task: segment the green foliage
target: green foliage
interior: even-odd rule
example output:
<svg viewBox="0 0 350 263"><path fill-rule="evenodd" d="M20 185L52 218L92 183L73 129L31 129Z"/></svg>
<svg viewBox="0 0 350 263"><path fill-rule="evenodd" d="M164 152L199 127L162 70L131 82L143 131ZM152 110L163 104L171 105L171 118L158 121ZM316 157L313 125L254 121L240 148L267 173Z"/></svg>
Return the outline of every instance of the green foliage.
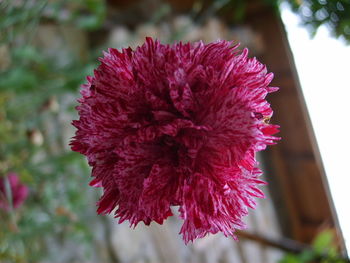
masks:
<svg viewBox="0 0 350 263"><path fill-rule="evenodd" d="M13 212L0 211L1 224L0 229L0 262L34 262L44 259L48 259L48 243L54 244L58 241L49 241L59 236L62 248L66 242L74 242L87 245L79 247L87 256L92 238L89 227L85 222L91 222L91 218L96 216L92 204L96 201L90 193L87 185L86 176L89 172L86 162L80 155L70 151L62 137L64 127L60 127L59 118L72 107L73 102L64 107L62 102L68 93L58 87L71 83L71 78L60 77L59 86L56 78L50 78L42 72L39 73L29 67L15 68L8 71L2 79L0 90L1 114L5 120L0 122L0 140L5 143L0 143L0 171L2 176L11 171L18 173L23 183L29 186L30 190L29 198L21 208ZM43 107L51 97L53 93L55 95L61 108L59 113ZM42 136L43 143L31 136L36 133ZM41 77L46 80L41 82Z"/></svg>
<svg viewBox="0 0 350 263"><path fill-rule="evenodd" d="M48 9L51 10L52 14L49 18L55 19L61 23L73 23L79 27L83 29L91 30L99 28L104 20L106 11L105 6L102 1L98 0L78 0L70 1L66 0L62 1L57 1L49 2ZM68 12L68 14L64 13L63 15L63 11Z"/></svg>
<svg viewBox="0 0 350 263"><path fill-rule="evenodd" d="M343 38L349 45L350 41L350 0L305 0L301 1L297 0L288 0L292 7L295 12L299 14L304 24L311 30L312 34L315 34L316 30L322 25L326 25L329 29L333 36Z"/></svg>
<svg viewBox="0 0 350 263"><path fill-rule="evenodd" d="M49 23L59 23L63 25L75 25L82 29L91 30L98 29L102 24L105 18L106 12L105 4L103 0L75 0L71 1L67 0L22 0L18 1L8 0L0 1L0 32L2 33L0 36L0 43L11 43L13 40L19 33L28 32L32 33L35 29L38 23L43 21Z"/></svg>
<svg viewBox="0 0 350 263"><path fill-rule="evenodd" d="M0 43L8 43L12 42L15 37L21 32L25 30L30 30L34 28L37 24L41 15L41 13L46 4L46 1L40 0L35 3L34 5L32 1L19 1L14 4L12 0L5 0L0 2L0 30L2 34L0 36Z"/></svg>
<svg viewBox="0 0 350 263"><path fill-rule="evenodd" d="M285 2L289 3L293 10L301 19L304 26L307 27L311 34L314 35L320 26L325 25L333 36L344 40L348 44L350 44L350 0L261 0L274 9L277 14L281 3ZM240 22L245 17L246 13L247 1L241 0L215 0L213 6L217 5L221 8L223 7L222 3L224 3L224 7L229 10L232 14L233 21Z"/></svg>
<svg viewBox="0 0 350 263"><path fill-rule="evenodd" d="M83 56L74 51L68 46L61 46L45 49L36 43L39 21L57 28L64 39L63 28L91 30L99 27L103 21L105 10L104 2L98 0L80 1L11 1L0 1L0 51L0 177L15 171L20 177L21 181L30 188L29 197L20 208L8 211L0 210L0 262L36 262L41 261L50 262L59 258L65 262L76 261L92 261L94 257L92 248L95 241L90 229L99 222L92 204L96 202L96 193L88 187L86 177L90 172L85 159L80 155L70 151L68 141L73 132L70 122L75 116L72 110L76 104L77 91L85 76L91 74L98 61L94 53L89 52ZM71 247L77 249L76 253L63 253Z"/></svg>
<svg viewBox="0 0 350 263"><path fill-rule="evenodd" d="M306 250L298 254L287 254L281 259L279 263L310 263L314 262L327 263L344 263L348 262L346 259L342 258L338 251L337 247L335 243L335 233L331 230L328 229L321 232L313 241L312 246L310 250Z"/></svg>

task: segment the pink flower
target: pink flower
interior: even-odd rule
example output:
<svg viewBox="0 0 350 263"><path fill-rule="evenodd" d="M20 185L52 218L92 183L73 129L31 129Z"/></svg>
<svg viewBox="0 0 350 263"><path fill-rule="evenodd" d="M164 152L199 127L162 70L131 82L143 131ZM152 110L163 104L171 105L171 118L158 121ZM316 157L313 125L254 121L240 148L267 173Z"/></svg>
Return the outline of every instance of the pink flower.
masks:
<svg viewBox="0 0 350 263"><path fill-rule="evenodd" d="M220 41L206 45L201 42L182 44L164 45L147 37L145 44L134 51L130 48L121 50L111 49L100 59L101 64L94 72L94 76L88 77L88 83L82 86L78 109L80 119L72 122L77 129L71 144L73 150L86 155L92 168L92 186L102 186L105 192L98 203L98 213L109 214L115 209L115 216L120 218L119 223L128 220L135 227L141 220L147 225L154 221L160 224L171 214L171 206L179 206L180 215L184 222L180 232L186 243L209 233L222 232L226 235L234 236L234 230L244 228L242 219L255 204L254 197L263 198L264 194L256 186L265 183L257 178L261 174L254 154L279 139L273 136L278 130L278 126L269 124L265 121L272 116L272 110L265 98L268 93L278 89L268 86L273 77L272 73L267 74L266 67L256 60L247 58L247 50L240 51L228 41Z"/></svg>
<svg viewBox="0 0 350 263"><path fill-rule="evenodd" d="M8 197L12 197L12 202L13 208L18 208L26 199L28 195L28 187L24 185L20 182L18 177L17 174L13 173L9 173L6 177L0 177L0 209L7 211L10 209L10 203ZM7 186L8 183L9 188L9 192Z"/></svg>

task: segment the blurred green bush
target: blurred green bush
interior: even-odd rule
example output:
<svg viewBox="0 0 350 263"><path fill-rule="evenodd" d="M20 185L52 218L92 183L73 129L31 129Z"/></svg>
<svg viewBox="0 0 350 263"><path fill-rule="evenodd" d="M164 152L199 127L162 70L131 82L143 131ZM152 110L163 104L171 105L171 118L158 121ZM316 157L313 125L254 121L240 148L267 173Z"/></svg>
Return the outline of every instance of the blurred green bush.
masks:
<svg viewBox="0 0 350 263"><path fill-rule="evenodd" d="M99 223L92 203L96 202L95 193L88 188L86 177L90 172L85 160L81 155L70 151L68 143L74 131L70 126L71 119L76 118L74 109L78 88L86 75L91 74L98 61L93 51L88 50L82 55L79 45L76 50L65 44L76 31L84 36L84 30L92 30L101 27L105 14L105 5L103 1L94 0L84 1L10 1L0 1L0 138L0 176L4 176L10 172L16 172L20 177L21 181L29 187L29 197L21 207L7 211L0 210L0 262L27 262L50 261L91 261L95 257L93 248L94 240L92 233L94 225ZM45 45L45 32L59 32L58 40L63 39L61 44L51 46Z"/></svg>

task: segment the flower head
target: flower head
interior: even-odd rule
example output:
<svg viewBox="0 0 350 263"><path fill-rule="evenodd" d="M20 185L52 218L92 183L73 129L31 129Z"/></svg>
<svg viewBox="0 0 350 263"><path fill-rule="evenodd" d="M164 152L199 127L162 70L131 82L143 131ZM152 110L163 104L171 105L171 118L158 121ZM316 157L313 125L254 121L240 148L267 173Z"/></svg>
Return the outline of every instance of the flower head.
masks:
<svg viewBox="0 0 350 263"><path fill-rule="evenodd" d="M234 231L244 227L242 219L255 204L254 198L264 196L257 186L264 183L257 178L261 174L254 154L278 139L272 135L277 132L278 127L265 122L272 116L272 111L265 98L268 93L277 90L268 86L274 75L267 74L266 67L256 60L247 58L247 50L240 51L228 41L220 41L206 45L201 42L182 44L164 45L147 37L145 44L135 50L128 48L121 51L111 49L100 59L101 64L88 79L88 83L82 86L78 109L80 119L72 122L77 129L71 144L73 150L86 155L92 168L92 186L103 186L104 193L98 204L98 213L111 213L114 209L120 223L128 219L135 227L141 220L147 225L154 221L161 224L171 214L171 206L179 206L180 215L184 222L180 231L186 243L209 233L222 232L226 235L233 235Z"/></svg>
<svg viewBox="0 0 350 263"><path fill-rule="evenodd" d="M10 173L5 177L0 177L0 209L7 211L10 209L10 204L12 203L13 208L18 208L26 199L28 195L28 187L23 184L19 181L19 177L14 173ZM9 202L9 198L12 198L11 202Z"/></svg>

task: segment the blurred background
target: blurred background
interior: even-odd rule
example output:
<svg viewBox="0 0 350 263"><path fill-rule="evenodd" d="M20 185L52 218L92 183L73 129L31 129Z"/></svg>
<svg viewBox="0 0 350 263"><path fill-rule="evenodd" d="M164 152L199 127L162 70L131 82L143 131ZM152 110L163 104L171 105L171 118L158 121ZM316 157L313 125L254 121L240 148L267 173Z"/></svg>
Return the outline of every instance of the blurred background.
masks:
<svg viewBox="0 0 350 263"><path fill-rule="evenodd" d="M167 0L0 0L0 262L138 262L249 263L348 262L345 245L345 231L347 211L347 197L337 188L330 189L324 168L325 164L328 177L333 170L327 167L326 154L321 157L320 150L337 160L342 160L344 170L337 170L338 175L349 175L346 169L346 152L331 151L336 143L347 150L348 140L334 138L346 138L347 128L340 123L348 123L347 93L335 90L336 86L347 87L350 64L341 64L350 49L344 47L350 43L350 0L344 0ZM268 185L263 187L268 198L258 201L258 206L246 219L248 230L238 232L239 242L221 235L210 235L186 246L178 234L181 224L176 216L169 218L163 226L153 223L148 228L141 224L131 230L127 222L119 225L113 217L97 216L95 204L101 194L100 190L89 187L90 170L84 157L71 151L68 144L75 131L70 122L78 117L75 108L79 94L79 87L98 64L98 59L107 48L135 47L142 44L146 36L151 36L165 43L195 41L211 42L220 39L232 40L249 49L251 57L255 56L276 75L272 85L280 87L280 91L268 96L275 113L272 122L280 124L283 141L258 155ZM324 75L331 75L330 67L345 77L343 82L336 76L328 83L323 80ZM326 37L310 43L309 36L317 35L317 28L326 31ZM298 67L300 78L308 89L301 89L295 63ZM326 40L330 38L340 47L332 49ZM328 133L332 139L329 144L321 143L320 138L326 138ZM304 94L308 103L313 126L306 106ZM338 185L348 186L339 176ZM324 136L318 136L327 129L321 123L330 128ZM344 205L338 206L336 200L342 200ZM339 111L337 104L344 105ZM328 86L321 88L322 82Z"/></svg>

